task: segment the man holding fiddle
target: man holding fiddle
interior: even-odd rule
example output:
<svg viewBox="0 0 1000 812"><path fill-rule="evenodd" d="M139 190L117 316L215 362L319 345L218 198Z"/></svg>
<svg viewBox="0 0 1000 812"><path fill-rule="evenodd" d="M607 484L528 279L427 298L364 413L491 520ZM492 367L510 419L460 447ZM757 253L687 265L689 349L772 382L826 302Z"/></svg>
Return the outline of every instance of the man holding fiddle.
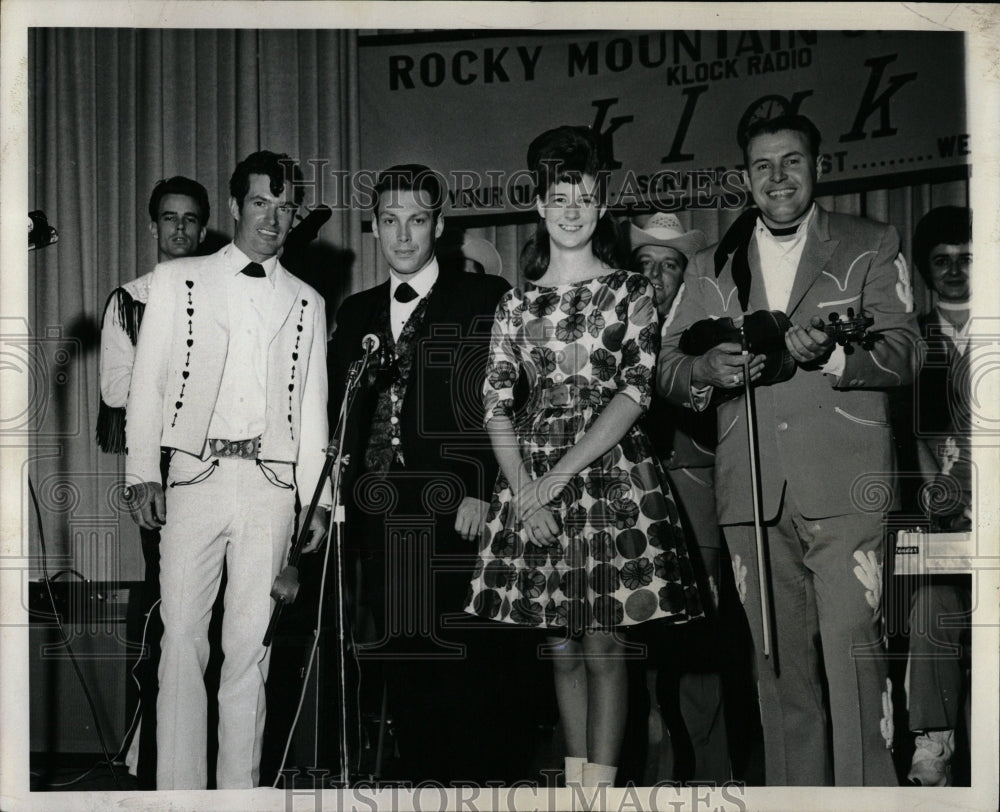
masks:
<svg viewBox="0 0 1000 812"><path fill-rule="evenodd" d="M820 171L818 130L806 117L794 115L754 122L741 134L746 184L756 205L737 220L715 248L700 253L686 270L684 288L665 332L658 368L658 390L670 400L698 411L718 402L717 509L732 558L736 583L755 639L768 785L896 785L889 748L892 743L891 688L880 638L884 513L894 504L893 455L886 389L912 382L916 365L918 333L908 270L899 252L899 236L891 226L827 211L812 199ZM683 333L695 323L710 318L737 325L755 311L783 311L792 326L773 337L772 357L742 352L742 343L729 339L687 355L681 348ZM873 318L867 341L843 347L824 329L835 312L842 319L849 309ZM759 477L761 534L768 577L769 650L765 653L751 464ZM749 444L744 378L749 375L754 388L756 448ZM780 382L769 377L775 352L784 354L792 376Z"/></svg>

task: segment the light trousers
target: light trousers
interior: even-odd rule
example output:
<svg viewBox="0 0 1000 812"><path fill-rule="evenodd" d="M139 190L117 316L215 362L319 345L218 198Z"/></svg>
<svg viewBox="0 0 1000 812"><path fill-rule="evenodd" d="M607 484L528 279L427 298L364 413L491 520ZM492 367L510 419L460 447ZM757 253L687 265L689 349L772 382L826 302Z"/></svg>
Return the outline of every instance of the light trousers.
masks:
<svg viewBox="0 0 1000 812"><path fill-rule="evenodd" d="M204 789L207 785L207 702L204 675L209 656L208 628L225 560L228 581L224 596L223 659L218 699L219 709L217 784L218 788L253 788L258 782L265 713L265 685L270 653L262 644L272 608L270 592L274 578L285 562L293 530L295 494L291 464L267 463L267 470L255 461L236 458L202 460L182 452L173 453L167 481L167 521L161 532L160 568L162 636L157 709L157 789Z"/></svg>
<svg viewBox="0 0 1000 812"><path fill-rule="evenodd" d="M779 517L764 530L769 559L772 614L771 656L763 657L759 582L753 525L733 525L722 528L732 557L735 578L757 649L758 684L764 737L767 785L894 786L898 784L885 735L892 720L884 712L888 667L881 639L883 537L881 514L861 513L817 519L802 517L786 493ZM824 681L829 701L824 701Z"/></svg>

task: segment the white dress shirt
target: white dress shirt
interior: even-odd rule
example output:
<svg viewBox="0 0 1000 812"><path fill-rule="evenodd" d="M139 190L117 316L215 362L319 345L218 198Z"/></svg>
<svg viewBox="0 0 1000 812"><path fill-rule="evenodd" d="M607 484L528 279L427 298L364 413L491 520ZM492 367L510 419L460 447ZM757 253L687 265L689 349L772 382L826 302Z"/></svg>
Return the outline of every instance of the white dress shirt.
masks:
<svg viewBox="0 0 1000 812"><path fill-rule="evenodd" d="M808 235L808 229L815 213L815 203L805 218L799 225L795 233L787 237L774 237L761 218L757 221L754 237L757 243L764 286L769 308L773 310L787 311L789 301L797 270Z"/></svg>
<svg viewBox="0 0 1000 812"><path fill-rule="evenodd" d="M786 237L775 237L760 218L757 223L754 237L757 244L766 296L770 310L787 311L799 264L808 236L809 227L815 215L816 207L814 202L807 215L799 224L795 233ZM821 368L824 373L839 377L843 374L846 360L843 347L835 345L830 356Z"/></svg>
<svg viewBox="0 0 1000 812"><path fill-rule="evenodd" d="M959 355L964 354L969 344L969 328L971 321L968 317L970 306L966 303L956 305L946 302L939 302L936 306L940 320L940 332L950 340ZM964 324L959 328L946 316L949 312L954 313L958 312L964 314Z"/></svg>
<svg viewBox="0 0 1000 812"><path fill-rule="evenodd" d="M251 260L233 244L227 259L227 301L217 303L218 307L228 306L229 341L225 365L213 414L209 427L208 437L214 439L240 440L254 438L263 433L266 425L266 381L269 338L267 331L273 299L275 269L278 259L273 257L262 263L266 276L262 278L250 277L240 272Z"/></svg>
<svg viewBox="0 0 1000 812"><path fill-rule="evenodd" d="M406 323L422 299L427 295L439 276L439 266L436 258L432 258L422 269L407 277L399 275L390 267L390 323L394 340L398 341L401 333ZM405 281L419 295L410 301L405 303L397 301L395 297L396 290Z"/></svg>

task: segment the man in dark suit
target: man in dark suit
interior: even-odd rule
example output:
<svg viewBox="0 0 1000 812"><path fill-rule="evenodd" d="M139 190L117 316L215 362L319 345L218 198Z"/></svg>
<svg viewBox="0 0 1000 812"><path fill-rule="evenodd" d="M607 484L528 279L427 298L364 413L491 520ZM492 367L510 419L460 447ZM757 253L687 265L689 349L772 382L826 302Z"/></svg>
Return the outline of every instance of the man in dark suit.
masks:
<svg viewBox="0 0 1000 812"><path fill-rule="evenodd" d="M862 218L827 212L812 199L819 172L819 134L812 122L799 115L753 123L742 140L747 185L758 208L743 214L716 248L699 254L686 271L683 291L665 331L658 371L658 391L674 402L700 410L706 408L714 390L741 389L745 373L760 378L764 359L754 356L744 373L740 344L726 341L696 356L680 351L681 335L694 323L705 318L738 317L760 310L783 310L793 324L777 342L795 364L791 379L755 389L757 439L762 513L772 604L772 655L764 658L745 399L739 396L719 404L716 478L719 519L731 554L736 581L758 650L758 672L768 785L896 785L891 757L892 717L885 655L880 643L884 512L892 507L894 459L886 390L913 381L918 336L909 275L894 228ZM848 307L871 314L876 341L847 352L821 328L833 312L844 315ZM828 745L828 724L832 731L832 754Z"/></svg>
<svg viewBox="0 0 1000 812"><path fill-rule="evenodd" d="M373 232L389 268L389 281L348 298L340 307L330 352L333 410L340 409L350 364L362 357L365 336L378 336L383 364L363 381L346 435L345 451L350 457L342 489L347 518L347 549L361 553L364 601L374 617L377 639L361 656L381 661L401 756L403 779L471 782L506 777L495 744L506 732L501 721L514 692L500 697L498 679L506 666L499 656L505 636L494 629L474 629L475 620L462 613L480 535L497 473L497 464L483 426L482 389L489 335L497 302L509 286L502 278L439 268L433 249L443 229L444 190L437 175L421 165L402 165L382 172L375 187Z"/></svg>

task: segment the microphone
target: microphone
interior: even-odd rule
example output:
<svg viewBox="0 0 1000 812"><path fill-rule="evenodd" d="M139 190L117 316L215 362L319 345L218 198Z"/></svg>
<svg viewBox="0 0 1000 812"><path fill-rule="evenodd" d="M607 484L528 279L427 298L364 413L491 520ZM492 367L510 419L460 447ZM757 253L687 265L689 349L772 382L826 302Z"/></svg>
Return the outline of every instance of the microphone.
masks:
<svg viewBox="0 0 1000 812"><path fill-rule="evenodd" d="M361 343L365 354L368 355L378 351L381 345L381 340L376 334L370 333L364 336Z"/></svg>
<svg viewBox="0 0 1000 812"><path fill-rule="evenodd" d="M28 213L28 250L37 250L58 241L58 231L50 225L45 214L42 210L36 210Z"/></svg>

